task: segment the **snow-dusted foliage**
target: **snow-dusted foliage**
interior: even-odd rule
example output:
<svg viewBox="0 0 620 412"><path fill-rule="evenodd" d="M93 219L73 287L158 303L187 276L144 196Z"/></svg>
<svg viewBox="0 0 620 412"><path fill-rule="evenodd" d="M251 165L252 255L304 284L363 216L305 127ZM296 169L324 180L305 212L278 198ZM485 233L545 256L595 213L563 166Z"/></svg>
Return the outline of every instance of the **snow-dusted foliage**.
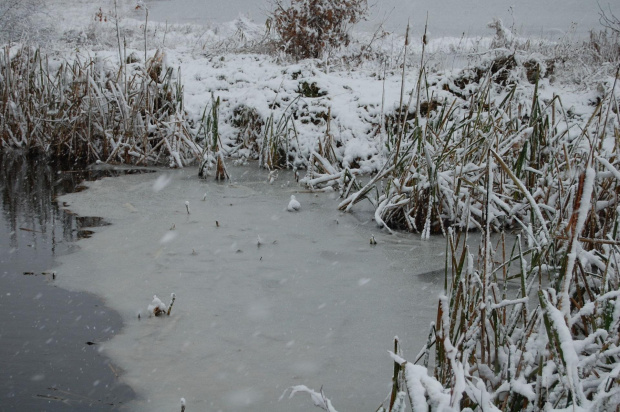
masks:
<svg viewBox="0 0 620 412"><path fill-rule="evenodd" d="M24 37L33 37L37 35L36 31L44 29L38 23L44 12L43 8L45 3L41 0L3 0L0 4L0 42L13 42L21 40Z"/></svg>
<svg viewBox="0 0 620 412"><path fill-rule="evenodd" d="M137 63L135 55L125 56L126 63L117 68L98 56L78 55L71 61L55 61L35 48L16 46L5 48L0 55L0 111L2 118L0 125L0 139L3 147L10 146L27 149L37 149L52 155L90 161L94 160L135 164L167 163L172 167L182 167L198 159L204 150L189 128L183 105L182 85L174 70L163 65L163 54L158 50L146 64Z"/></svg>
<svg viewBox="0 0 620 412"><path fill-rule="evenodd" d="M325 0L291 0L285 4L280 0L275 0L275 8L270 21L273 28L279 36L281 41L283 50L299 59L320 57L327 48L335 48L348 45L350 40L348 31L351 26L364 18L368 8L366 0L343 0L339 1Z"/></svg>
<svg viewBox="0 0 620 412"><path fill-rule="evenodd" d="M147 308L147 312L155 316L160 316L167 313L168 308L155 294L153 297L153 301L149 304Z"/></svg>
<svg viewBox="0 0 620 412"><path fill-rule="evenodd" d="M419 46L389 34L365 37L340 53L290 64L289 56L271 48L274 39L243 18L223 27L198 31L190 26L169 30L153 24L118 24L118 16L102 10L95 21L66 41L72 47L93 47L98 53L77 53L61 61L29 47L6 47L0 57L0 136L2 148L17 147L92 160L145 164L165 163L175 168L198 162L202 177L214 172L218 178L227 178L224 156L234 157L241 164L253 159L267 169L307 169L301 183L311 190L335 191L341 195L340 209L349 211L364 199L375 206L374 221L388 231L401 229L420 233L424 239L441 232L447 239L445 287L438 303L437 323L431 326L428 343L412 363L395 350L395 384L386 411L414 410L611 410L620 403L620 269L618 265L620 212L620 105L618 34L593 35L588 43L536 44L513 35L498 19L491 23L496 38L437 45L425 37ZM344 27L360 18L366 2L294 0L288 8L279 3L271 24L283 41L283 50L300 58L321 56L323 50L351 40ZM290 393L306 393L323 410L336 411L324 394L299 384ZM483 235L477 252L467 238L474 229ZM170 308L155 298L148 311L169 313ZM458 68L446 70L448 58L464 60ZM176 50L146 50L149 43L162 49L173 44ZM129 45L121 48L121 32ZM503 231L499 240L490 235Z"/></svg>
<svg viewBox="0 0 620 412"><path fill-rule="evenodd" d="M580 121L563 109L559 98L541 102L536 82L527 110L518 84L504 88L494 84L491 72L465 108L458 109L458 100L436 103L444 107L422 119L418 112L401 127L411 130L400 143L401 153L393 147L383 169L364 186L348 195L340 205L345 210L373 191L377 193L375 221L421 231L425 238L433 228L444 231L448 239L444 295L439 298L437 324L431 325L429 341L412 364L394 354L402 389L406 388L413 411L422 410L613 410L620 402L619 368L620 358L620 267L618 263L620 210L616 201L620 180L617 140L619 127L616 80L609 81L592 114L577 128L572 122ZM478 229L482 234L479 250L474 254L468 238L471 229ZM515 239L504 233L493 242L490 233L510 228L520 233ZM497 101L490 95L498 92Z"/></svg>
<svg viewBox="0 0 620 412"><path fill-rule="evenodd" d="M500 188L493 183L507 166L507 159L488 148L486 162L479 171L483 176L479 185L482 239L477 253L473 252L468 226L447 229L448 253L444 283L446 292L439 297L437 324L432 324L427 344L411 363L398 354L392 356L396 364L395 387L405 388L412 410L477 411L522 410L526 411L555 410L605 411L615 409L620 401L619 365L620 361L620 279L618 226L620 211L615 200L620 182L618 168L600 155L606 151L586 144L586 150L573 149L572 154L582 153L579 162L570 162L571 171L564 175L548 171L561 187L553 187L546 179L544 189L560 193L531 195L528 185L511 172L503 179L506 186L511 178L522 193L523 207L529 209L530 221L516 238L505 234L495 240L491 239L492 223L497 215L494 203ZM562 198L554 207L545 207L542 199L555 196ZM400 404L392 399L387 411L401 410ZM605 146L603 140L589 140Z"/></svg>
<svg viewBox="0 0 620 412"><path fill-rule="evenodd" d="M502 55L488 61L485 71L477 68L451 76L437 77L427 73L406 104L397 107L391 123L385 122L386 159L378 173L363 184L355 172L328 160L327 152L312 154L310 171L304 182L313 189L328 185L339 188L344 197L340 209L349 210L359 201L366 198L376 206L375 221L381 226L421 232L424 239L434 232L444 233L448 240L444 295L439 298L437 324L432 324L428 343L412 363L394 353L400 390L405 387L412 410L611 410L620 402L619 370L620 342L620 281L617 190L620 184L617 137L620 129L617 76L601 81L589 112L576 114L561 97L543 92L549 85L543 78L550 65L539 58L529 62L516 55ZM483 233L479 250L474 253L467 237L473 228ZM491 233L509 229L520 234L514 239L508 234L492 242ZM384 410L401 410L394 396Z"/></svg>

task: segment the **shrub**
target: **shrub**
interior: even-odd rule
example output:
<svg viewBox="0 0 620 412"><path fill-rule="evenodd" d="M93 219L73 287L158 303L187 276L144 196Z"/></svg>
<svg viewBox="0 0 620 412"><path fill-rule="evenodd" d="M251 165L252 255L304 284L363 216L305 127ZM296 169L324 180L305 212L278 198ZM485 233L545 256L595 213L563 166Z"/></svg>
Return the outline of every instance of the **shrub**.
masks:
<svg viewBox="0 0 620 412"><path fill-rule="evenodd" d="M348 30L350 26L364 19L368 11L367 0L291 0L287 7L281 0L275 0L275 10L271 15L270 23L280 37L284 51L298 59L309 58L318 58L327 48L348 45L349 39Z"/></svg>
<svg viewBox="0 0 620 412"><path fill-rule="evenodd" d="M35 31L41 29L40 19L36 15L42 13L44 5L43 0L4 0L0 2L0 42L6 42L15 41L21 38L25 35L33 35Z"/></svg>

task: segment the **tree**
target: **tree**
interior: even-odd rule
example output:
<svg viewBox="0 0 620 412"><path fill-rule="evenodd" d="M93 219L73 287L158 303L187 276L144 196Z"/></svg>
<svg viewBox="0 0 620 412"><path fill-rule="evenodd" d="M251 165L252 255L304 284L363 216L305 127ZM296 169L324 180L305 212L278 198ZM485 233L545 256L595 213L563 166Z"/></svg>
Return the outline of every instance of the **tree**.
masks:
<svg viewBox="0 0 620 412"><path fill-rule="evenodd" d="M296 58L319 58L327 48L334 48L344 45L348 45L350 40L348 31L352 25L364 19L368 11L367 0L291 0L284 5L281 0L275 0L275 9L272 13L270 23L279 35L284 51Z"/></svg>
<svg viewBox="0 0 620 412"><path fill-rule="evenodd" d="M0 0L0 41L5 42L15 41L27 33L31 32L33 28L38 27L33 20L37 14L41 12L43 5L43 0Z"/></svg>
<svg viewBox="0 0 620 412"><path fill-rule="evenodd" d="M620 34L620 20L612 11L610 5L608 12L602 8L599 3L599 21L605 28L610 29L613 33Z"/></svg>

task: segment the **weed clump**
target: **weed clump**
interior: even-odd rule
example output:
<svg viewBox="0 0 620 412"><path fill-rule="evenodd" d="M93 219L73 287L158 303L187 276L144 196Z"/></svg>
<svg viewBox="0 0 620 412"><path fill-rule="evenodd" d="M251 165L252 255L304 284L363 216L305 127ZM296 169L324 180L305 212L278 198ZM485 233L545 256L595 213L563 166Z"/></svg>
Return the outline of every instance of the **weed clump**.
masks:
<svg viewBox="0 0 620 412"><path fill-rule="evenodd" d="M350 26L364 19L368 11L367 0L343 0L338 2L326 0L291 0L287 6L278 0L275 3L276 9L272 14L268 24L275 29L280 38L282 50L298 59L311 58L319 58L327 48L336 48L342 45L347 46L350 40L348 30Z"/></svg>
<svg viewBox="0 0 620 412"><path fill-rule="evenodd" d="M327 92L319 87L316 82L310 83L306 81L302 81L298 87L297 92L305 97L310 98L322 97L328 94Z"/></svg>
<svg viewBox="0 0 620 412"><path fill-rule="evenodd" d="M167 315L165 316L170 316L172 308L176 299L175 293L171 293L171 301L168 306L164 303L155 295L153 296L153 300L147 309L149 316L153 316L157 317Z"/></svg>
<svg viewBox="0 0 620 412"><path fill-rule="evenodd" d="M38 49L23 47L16 50L6 47L0 54L0 140L2 147L10 146L32 150L41 150L55 157L89 162L98 161L132 164L156 164L167 163L172 167L183 167L195 161L202 151L194 142L183 105L183 87L180 79L173 69L163 67L163 53L158 52L144 64L122 64L117 68L106 67L105 63L97 57L85 58L76 54L74 61L64 61L54 69L50 58ZM124 61L131 61L131 55Z"/></svg>
<svg viewBox="0 0 620 412"><path fill-rule="evenodd" d="M233 109L231 121L232 126L236 128L238 131L237 139L239 143L242 143L243 147L251 150L254 152L259 152L257 140L261 137L261 132L265 122L255 108L242 104Z"/></svg>

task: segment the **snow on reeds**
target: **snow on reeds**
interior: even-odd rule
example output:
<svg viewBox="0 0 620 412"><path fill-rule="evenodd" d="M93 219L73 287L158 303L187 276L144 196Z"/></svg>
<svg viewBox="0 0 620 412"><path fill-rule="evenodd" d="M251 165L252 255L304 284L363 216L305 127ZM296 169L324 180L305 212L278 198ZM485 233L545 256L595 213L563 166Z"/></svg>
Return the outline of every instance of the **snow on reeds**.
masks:
<svg viewBox="0 0 620 412"><path fill-rule="evenodd" d="M609 93L579 134L570 138L551 122L550 101L544 108L534 99L532 114L524 126L499 108L480 119L476 114L459 118L444 130L415 126L411 141L406 142L402 158L390 158L379 176L387 181L382 192L375 178L357 193L369 194L368 184L379 194L378 215L387 206L406 214L410 205L422 202L423 219L444 229L447 239L447 255L443 294L439 298L436 321L430 327L429 342L409 363L396 347L392 357L395 363L394 390L380 411L407 411L406 397L412 410L525 410L613 410L620 403L620 266L618 262L620 209L617 203L620 177L617 154L618 123L610 129L606 110L616 99ZM304 387L294 387L292 392L308 392L317 405L326 410L337 410L324 396ZM475 227L483 233L477 252L468 237ZM519 230L517 238L503 231L511 226ZM341 206L352 205L356 198L354 193ZM435 119L435 123L449 122L444 114ZM502 231L501 237L491 240L492 231ZM441 164L452 160L449 168ZM527 149L537 144L536 152ZM440 143L433 137L444 136Z"/></svg>
<svg viewBox="0 0 620 412"><path fill-rule="evenodd" d="M620 182L618 147L620 124L617 96L618 67L612 80L599 84L599 98L592 102L589 116L578 116L565 107L561 97L542 98L539 87L543 64L538 64L534 73L518 77L516 57L503 55L493 60L486 70L477 69L442 79L425 73L421 101L411 107L402 103L385 126L387 154L379 171L363 184L353 170L328 160L325 155L313 152L309 174L302 182L314 189L329 185L339 188L343 196L340 208L346 211L365 198L375 205L375 222L389 230L402 229L421 233L423 238L442 232L447 238L447 255L443 294L439 298L436 322L431 325L428 344L409 362L396 349L392 355L395 364L394 389L380 411L407 411L406 397L412 410L612 410L620 403L620 267L618 263L620 209L617 201ZM317 406L330 411L336 410L325 396L303 386L291 391L309 393ZM483 234L477 252L468 239L473 229ZM499 239L492 240L492 232L501 232ZM410 102L421 91L411 91Z"/></svg>
<svg viewBox="0 0 620 412"><path fill-rule="evenodd" d="M166 163L173 167L182 167L200 158L203 150L191 134L183 105L183 87L178 73L162 64L162 55L159 51L145 64L136 63L131 55L125 58L127 63L115 68L94 57L75 56L74 61L65 61L59 64L53 62L39 50L28 47L7 47L0 54L0 136L3 147L9 146L27 149L37 149L50 155L83 160L140 164Z"/></svg>
<svg viewBox="0 0 620 412"><path fill-rule="evenodd" d="M93 56L53 65L42 52L25 47L5 48L0 56L0 135L3 147L36 148L55 155L110 162L165 164L178 168L198 160L203 177L215 169L216 178L226 178L224 155L257 160L264 168L307 168L303 183L312 190L338 189L342 197L340 208L350 212L359 201L368 200L375 206L375 222L388 230L400 229L420 233L424 239L437 232L448 239L444 291L438 302L437 321L430 328L427 346L410 362L394 348L394 387L382 411L403 411L409 405L415 410L532 410L553 409L610 410L620 402L620 269L619 265L620 115L618 100L618 39L610 35L594 35L586 45L535 46L504 34L500 48L472 54L469 66L459 71L443 72L430 65L425 49L408 59L406 50L386 56L380 46L365 54L377 60L365 60L355 54L355 46L336 58L279 66L283 56L228 55L217 59L206 49L200 64L190 65L194 87L207 82L212 103L201 106L202 118L186 112L180 73L165 67L159 53L143 64L127 60L116 69ZM590 111L575 112L573 106L549 78L556 75L561 65L566 79L589 91ZM404 76L413 61L417 66L413 90L406 89L403 79L398 99L386 100L388 81ZM290 393L306 392L323 410L336 410L324 394L299 384ZM467 240L472 229L483 234L478 251ZM225 52L247 52L247 44L226 43ZM357 65L373 75L346 71ZM358 80L367 91L352 90ZM336 68L344 72L330 77L327 72ZM501 231L499 241L490 235Z"/></svg>

